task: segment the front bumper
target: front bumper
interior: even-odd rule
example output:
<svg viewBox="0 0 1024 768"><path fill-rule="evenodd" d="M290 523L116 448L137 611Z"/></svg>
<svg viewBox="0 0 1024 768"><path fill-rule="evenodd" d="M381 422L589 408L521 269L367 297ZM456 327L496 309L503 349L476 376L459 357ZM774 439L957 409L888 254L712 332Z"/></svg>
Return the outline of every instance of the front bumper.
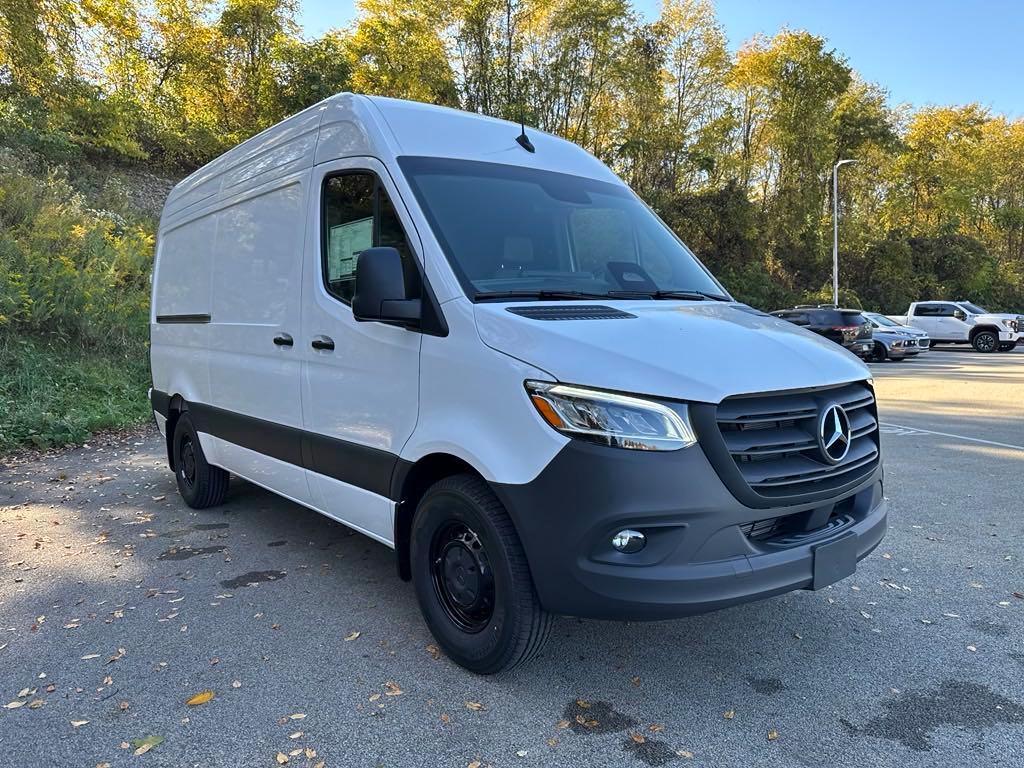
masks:
<svg viewBox="0 0 1024 768"><path fill-rule="evenodd" d="M824 586L815 582L815 550L821 545L854 535L856 561L868 555L880 542L886 530L886 503L882 494L881 465L855 487L829 501L770 509L754 509L741 504L725 487L699 446L667 453L634 452L570 441L537 478L523 485L494 484L494 489L516 524L542 605L554 613L614 620L656 620L702 613L799 589ZM770 539L752 537L751 526L774 518L804 515L829 518L828 506L836 509L836 521L810 532ZM639 529L647 535L647 547L632 556L615 551L609 543L615 532L625 528Z"/></svg>

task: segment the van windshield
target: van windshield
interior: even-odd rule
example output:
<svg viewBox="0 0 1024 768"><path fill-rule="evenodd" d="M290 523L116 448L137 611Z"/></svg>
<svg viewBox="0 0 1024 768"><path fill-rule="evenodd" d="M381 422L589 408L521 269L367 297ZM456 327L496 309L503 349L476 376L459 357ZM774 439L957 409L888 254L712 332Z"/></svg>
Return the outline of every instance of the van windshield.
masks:
<svg viewBox="0 0 1024 768"><path fill-rule="evenodd" d="M728 294L666 225L625 187L576 176L508 165L460 160L406 156L398 161L431 227L468 296L476 301L528 298L552 300L582 298L670 298L730 300Z"/></svg>

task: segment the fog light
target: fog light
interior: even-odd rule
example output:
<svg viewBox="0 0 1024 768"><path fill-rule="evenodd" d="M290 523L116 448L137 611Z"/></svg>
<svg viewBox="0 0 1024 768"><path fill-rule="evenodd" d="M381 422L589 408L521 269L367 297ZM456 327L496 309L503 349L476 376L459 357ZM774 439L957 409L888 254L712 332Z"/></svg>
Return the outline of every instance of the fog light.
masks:
<svg viewBox="0 0 1024 768"><path fill-rule="evenodd" d="M627 554L636 553L643 549L646 543L646 536L642 533L635 530L628 529L617 532L613 537L611 542L614 549Z"/></svg>

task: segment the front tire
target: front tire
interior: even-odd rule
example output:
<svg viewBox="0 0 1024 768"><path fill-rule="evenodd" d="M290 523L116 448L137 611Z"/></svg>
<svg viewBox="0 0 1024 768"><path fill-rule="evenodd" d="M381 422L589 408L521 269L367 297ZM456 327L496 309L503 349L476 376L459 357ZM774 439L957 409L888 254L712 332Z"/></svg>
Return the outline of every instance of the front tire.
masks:
<svg viewBox="0 0 1024 768"><path fill-rule="evenodd" d="M484 481L475 475L464 474L443 479L426 491L417 508L411 536L411 568L416 595L426 623L443 651L460 666L479 674L496 674L529 660L542 648L550 632L551 616L540 605L525 556L515 528L504 507Z"/></svg>
<svg viewBox="0 0 1024 768"><path fill-rule="evenodd" d="M1014 341L1012 342L1000 342L998 350L1000 352L1008 352L1013 350L1016 348L1018 341Z"/></svg>
<svg viewBox="0 0 1024 768"><path fill-rule="evenodd" d="M997 334L991 331L980 331L974 335L971 341L972 346L977 352L986 353L995 352L999 346L999 340Z"/></svg>
<svg viewBox="0 0 1024 768"><path fill-rule="evenodd" d="M205 458L197 433L187 412L183 412L178 418L174 429L173 446L173 454L176 480L179 492L186 504L193 509L203 509L221 504L225 499L229 483L229 474L224 469L210 465Z"/></svg>
<svg viewBox="0 0 1024 768"><path fill-rule="evenodd" d="M870 359L874 362L884 362L888 356L885 346L879 342L875 342L873 352Z"/></svg>

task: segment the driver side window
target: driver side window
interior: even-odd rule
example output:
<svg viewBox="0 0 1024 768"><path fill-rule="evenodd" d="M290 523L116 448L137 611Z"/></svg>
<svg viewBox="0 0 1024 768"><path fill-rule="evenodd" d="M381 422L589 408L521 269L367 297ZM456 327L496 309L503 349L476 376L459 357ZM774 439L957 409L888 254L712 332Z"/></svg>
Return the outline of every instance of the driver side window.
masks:
<svg viewBox="0 0 1024 768"><path fill-rule="evenodd" d="M330 294L349 305L355 292L355 276L359 255L368 248L379 246L392 246L400 252L405 270L407 286L418 285L412 253L392 202L374 173L366 171L343 173L325 178L323 186L323 208L322 259L325 286Z"/></svg>

